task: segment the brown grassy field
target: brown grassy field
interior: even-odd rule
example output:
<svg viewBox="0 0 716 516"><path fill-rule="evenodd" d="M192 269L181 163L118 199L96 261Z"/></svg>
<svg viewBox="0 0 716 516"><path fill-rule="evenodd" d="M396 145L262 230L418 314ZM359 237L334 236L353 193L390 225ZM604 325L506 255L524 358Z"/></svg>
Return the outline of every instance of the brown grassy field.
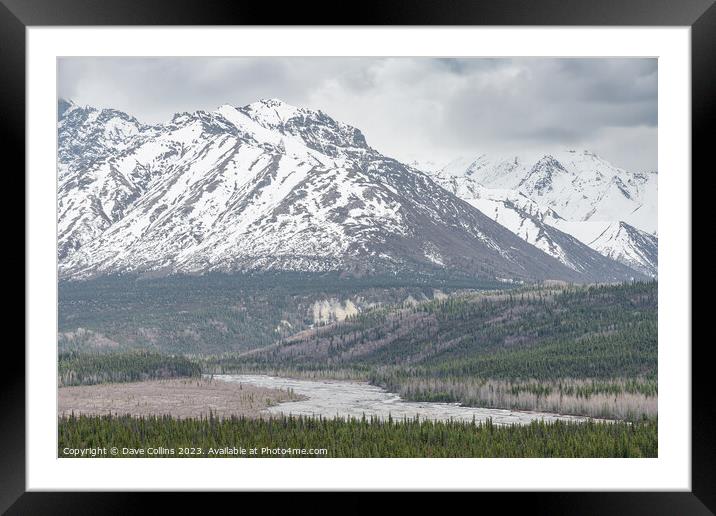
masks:
<svg viewBox="0 0 716 516"><path fill-rule="evenodd" d="M289 391L260 387L244 384L215 381L208 379L172 379L137 382L133 383L118 383L63 387L58 389L58 412L59 416L72 414L105 415L110 414L142 416L155 415L170 415L177 418L208 416L211 412L216 416L223 417L232 416L261 417L269 415L263 409L281 402L298 400L306 398Z"/></svg>

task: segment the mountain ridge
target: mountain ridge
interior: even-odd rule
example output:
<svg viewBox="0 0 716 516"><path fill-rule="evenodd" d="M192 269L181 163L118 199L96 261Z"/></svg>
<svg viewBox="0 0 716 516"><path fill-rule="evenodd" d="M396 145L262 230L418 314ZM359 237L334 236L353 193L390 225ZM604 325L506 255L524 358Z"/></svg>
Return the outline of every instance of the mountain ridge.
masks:
<svg viewBox="0 0 716 516"><path fill-rule="evenodd" d="M639 275L615 262L599 270L576 271L519 238L468 203L437 185L430 177L372 149L359 129L336 121L321 111L293 107L277 99L263 99L243 107L224 105L211 112L178 113L168 122L149 126L120 111L58 103L58 177L58 253L60 276L78 278L121 272L183 273L254 270L347 270L359 273L443 269L522 280L563 279L570 281L618 281Z"/></svg>
<svg viewBox="0 0 716 516"><path fill-rule="evenodd" d="M529 242L535 244L534 233L530 236L525 230L526 226L541 227L544 234L557 231L570 235L604 256L628 266L650 277L658 277L658 242L656 216L657 172L628 172L613 166L592 152L571 150L559 153L551 152L528 159L524 157L492 158L482 153L473 159L458 158L443 166L433 166L427 171L436 182L477 207ZM569 264L569 258L555 250L551 252L543 244L542 249Z"/></svg>

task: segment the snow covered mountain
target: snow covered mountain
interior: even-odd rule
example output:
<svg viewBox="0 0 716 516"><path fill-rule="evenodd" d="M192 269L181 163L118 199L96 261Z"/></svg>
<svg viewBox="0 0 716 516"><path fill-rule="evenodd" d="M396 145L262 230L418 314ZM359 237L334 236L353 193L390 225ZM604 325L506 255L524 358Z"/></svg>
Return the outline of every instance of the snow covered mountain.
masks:
<svg viewBox="0 0 716 516"><path fill-rule="evenodd" d="M225 105L212 112L179 113L168 123L150 126L116 110L78 106L65 100L59 103L58 259L61 277L79 278L108 273L137 272L161 273L251 270L349 271L356 273L445 269L513 279L564 279L574 281L612 281L638 276L633 270L609 259L609 266L582 269L569 267L528 243L419 172L370 148L360 130L336 121L320 111L296 108L274 98L239 107Z"/></svg>
<svg viewBox="0 0 716 516"><path fill-rule="evenodd" d="M505 158L492 158L482 154L473 159L458 158L433 174L440 178L465 177L484 187L491 188L515 190L522 193L542 206L550 208L567 220L580 221L622 221L650 234L657 235L657 173L630 172L614 166L592 152L570 150L562 152L530 157L516 156Z"/></svg>
<svg viewBox="0 0 716 516"><path fill-rule="evenodd" d="M443 187L470 203L519 236L571 267L579 269L579 248L571 248L564 239L563 232L604 256L618 261L654 278L657 274L657 173L631 173L617 168L590 152L567 152L527 158L494 159L484 155L469 160L461 158L427 172Z"/></svg>
<svg viewBox="0 0 716 516"><path fill-rule="evenodd" d="M624 222L570 221L561 219L550 222L553 226L575 237L603 255L627 265L643 274L652 277L658 277L658 240L656 236L640 230Z"/></svg>

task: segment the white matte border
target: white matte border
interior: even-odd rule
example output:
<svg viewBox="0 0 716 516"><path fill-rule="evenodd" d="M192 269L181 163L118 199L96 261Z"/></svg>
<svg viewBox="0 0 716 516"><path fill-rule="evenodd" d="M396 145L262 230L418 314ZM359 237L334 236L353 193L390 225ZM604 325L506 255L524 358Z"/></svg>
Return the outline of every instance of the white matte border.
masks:
<svg viewBox="0 0 716 516"><path fill-rule="evenodd" d="M210 28L65 28L31 27L27 29L27 172L26 385L27 403L27 490L90 490L379 489L577 490L691 490L691 370L690 141L690 28L552 28L441 28L303 28L214 27ZM658 57L659 183L659 459L257 459L57 459L56 358L56 146L56 60L59 56L132 56L465 56Z"/></svg>

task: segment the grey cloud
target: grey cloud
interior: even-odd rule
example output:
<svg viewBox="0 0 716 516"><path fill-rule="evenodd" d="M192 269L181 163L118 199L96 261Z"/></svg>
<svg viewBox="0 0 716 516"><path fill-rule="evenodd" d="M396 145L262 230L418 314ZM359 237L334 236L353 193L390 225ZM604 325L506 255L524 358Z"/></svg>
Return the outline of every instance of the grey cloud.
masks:
<svg viewBox="0 0 716 516"><path fill-rule="evenodd" d="M517 152L568 147L589 148L620 165L643 169L656 169L657 59L598 58L578 59L518 58L513 59L391 58L64 58L58 65L58 94L84 104L118 108L148 122L161 122L179 111L211 110L222 104L245 105L260 98L277 97L295 105L320 109L340 120L359 127L373 147L401 159L443 159L495 149L512 149Z"/></svg>

